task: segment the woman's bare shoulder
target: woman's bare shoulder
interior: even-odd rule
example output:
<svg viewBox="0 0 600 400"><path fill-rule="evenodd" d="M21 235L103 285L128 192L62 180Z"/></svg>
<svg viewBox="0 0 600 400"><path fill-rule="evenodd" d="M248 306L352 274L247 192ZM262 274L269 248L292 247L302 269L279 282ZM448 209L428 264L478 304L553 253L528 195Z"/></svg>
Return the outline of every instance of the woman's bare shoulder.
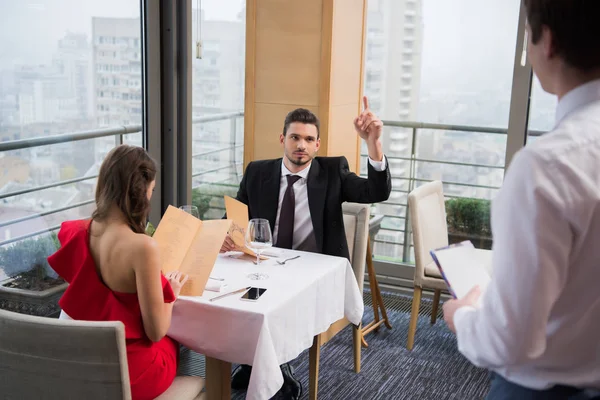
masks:
<svg viewBox="0 0 600 400"><path fill-rule="evenodd" d="M138 234L131 231L127 239L127 243L122 243L129 247L129 252L134 262L134 266L144 265L146 269L148 265L155 265L159 268L158 264L159 256L159 247L155 240L149 236L144 234Z"/></svg>

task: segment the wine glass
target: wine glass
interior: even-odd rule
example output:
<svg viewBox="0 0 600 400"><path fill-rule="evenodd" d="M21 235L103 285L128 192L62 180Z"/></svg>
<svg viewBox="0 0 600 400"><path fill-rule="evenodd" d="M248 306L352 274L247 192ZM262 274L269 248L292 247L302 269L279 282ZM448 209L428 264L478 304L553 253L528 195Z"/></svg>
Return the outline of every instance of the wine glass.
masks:
<svg viewBox="0 0 600 400"><path fill-rule="evenodd" d="M183 205L178 208L193 216L199 219L199 211L197 207L193 205Z"/></svg>
<svg viewBox="0 0 600 400"><path fill-rule="evenodd" d="M257 256L256 265L260 266L260 254L263 250L272 246L272 235L270 225L268 219L251 219L249 222L245 237L246 246L255 252ZM258 272L248 275L248 278L255 280L261 280L269 278L267 274Z"/></svg>

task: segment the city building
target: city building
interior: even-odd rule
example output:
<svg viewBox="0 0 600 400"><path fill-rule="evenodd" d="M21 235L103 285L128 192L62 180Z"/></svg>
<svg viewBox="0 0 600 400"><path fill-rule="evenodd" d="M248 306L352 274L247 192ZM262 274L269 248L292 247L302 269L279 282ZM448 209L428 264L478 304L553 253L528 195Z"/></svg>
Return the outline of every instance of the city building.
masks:
<svg viewBox="0 0 600 400"><path fill-rule="evenodd" d="M366 42L364 93L368 96L371 109L382 119L398 121L416 121L420 90L422 41L423 29L422 0L374 0L369 3ZM389 215L382 225L383 229L378 233L374 251L379 255L394 258L402 258L404 236L405 220L399 217L405 215L406 193L410 171L408 158L412 147L412 130L398 127L386 127L383 141L384 151L388 158L390 170L395 178L393 187L399 191L393 191L388 202L373 206L373 213ZM361 173L366 174L366 162L361 162ZM363 154L367 152L363 143Z"/></svg>
<svg viewBox="0 0 600 400"><path fill-rule="evenodd" d="M192 84L193 88L192 99L193 119L213 114L237 112L244 108L245 32L245 20L241 13L236 21L206 20L201 12L200 37L202 44L201 58L197 58L194 50L192 63L193 71ZM219 183L238 182L238 177L241 173L241 164L243 156L243 119L233 118L228 120L202 123L193 123L193 144L192 151L195 156L192 166L194 178L191 186L196 187L208 183ZM197 12L193 13L193 38L195 43L197 39Z"/></svg>
<svg viewBox="0 0 600 400"><path fill-rule="evenodd" d="M53 64L59 73L66 78L65 94L75 102L74 107L76 110L76 117L80 119L88 119L92 113L92 95L91 72L91 49L86 34L68 33L58 42L57 51L53 59Z"/></svg>
<svg viewBox="0 0 600 400"><path fill-rule="evenodd" d="M97 127L115 127L142 124L142 84L141 41L140 20L136 18L108 18L92 17L93 76L93 111ZM100 162L115 144L115 137L95 139L95 160ZM141 140L134 140L133 144L141 145Z"/></svg>

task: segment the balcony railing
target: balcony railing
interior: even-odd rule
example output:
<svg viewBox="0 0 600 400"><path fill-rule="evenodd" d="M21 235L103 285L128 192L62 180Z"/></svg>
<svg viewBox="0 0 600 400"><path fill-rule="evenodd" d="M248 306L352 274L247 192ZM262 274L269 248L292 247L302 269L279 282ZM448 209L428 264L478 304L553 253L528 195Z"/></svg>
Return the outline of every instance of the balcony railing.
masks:
<svg viewBox="0 0 600 400"><path fill-rule="evenodd" d="M457 132L507 136L507 129L483 127L390 121L384 121L387 130L383 141L404 141L403 146L391 146L397 151L388 153L393 181L393 192L389 201L374 206L376 213L385 215L382 227L375 240L375 254L379 259L402 263L411 263L411 245L404 246L405 242L410 243L409 235L407 197L408 193L420 184L435 179L423 173L423 165L441 165L444 169L459 168L478 168L491 171L503 171L503 162L493 164L464 162L448 159L438 159L420 154L420 142L444 133ZM237 122L243 118L243 112L233 112L194 118L191 122L196 126L209 127L211 123L229 124L229 139L223 142L210 142L199 139L202 150L192 153L194 189L199 189L209 198L214 216L222 212L222 204L212 200L222 198L222 191L231 192L237 189L242 166L240 132ZM142 126L137 125L115 128L94 130L6 142L0 143L0 153L85 140L114 137L116 145L123 143L125 135L142 132ZM0 230L38 218L52 215L93 204L93 199L79 199L63 206L27 214L0 222ZM21 195L39 196L40 191L68 186L96 179L98 174L91 174L0 194L0 202ZM478 182L464 182L459 179L441 179L447 189L447 197L459 197L466 189L488 193L497 190L501 182L494 184ZM6 237L0 243L0 247L25 239L57 230L60 224L41 230L37 229L15 237ZM386 254L385 246L391 246L401 250L396 254ZM543 132L531 131L529 136L538 136ZM210 188L224 189L211 192ZM216 156L221 162L213 161ZM385 239L392 236L398 239ZM208 138L212 132L206 132Z"/></svg>
<svg viewBox="0 0 600 400"><path fill-rule="evenodd" d="M463 182L457 179L443 179L443 172L434 179L423 176L428 174L419 173L420 166L437 165L446 168L476 168L491 171L504 171L504 156L501 163L491 164L455 161L419 156L420 153L426 153L420 146L419 140L422 134L427 131L431 133L430 138L445 133L456 132L507 136L509 130L501 128L437 124L413 122L384 121L384 126L388 129L402 130L410 139L404 143L411 150L402 155L396 155L393 151L386 155L390 163L393 182L402 184L394 184L390 200L374 206L373 213L385 215L381 229L375 239L374 256L382 261L409 264L413 263L412 248L412 242L408 217L409 211L407 201L408 193L422 184L434 180L441 180L446 191L445 196L449 198L464 197L482 197L491 198L492 194L482 195L472 194L473 190L488 193L496 191L500 188L501 178L497 184L486 184ZM401 132L388 132L383 139L395 137L402 138ZM538 131L528 131L529 136L539 137L543 132ZM398 213L380 212L386 208L397 208ZM384 145L389 149L394 149L394 143L388 143ZM400 240L391 240L386 238L399 236ZM463 191L466 195L452 194ZM366 168L363 168L363 175L366 175ZM505 148L501 148L503 157ZM365 159L368 154L361 154ZM401 201L393 200L400 197ZM400 172L395 174L395 169ZM469 194L466 189L471 189Z"/></svg>
<svg viewBox="0 0 600 400"><path fill-rule="evenodd" d="M115 128L110 128L93 130L4 142L0 143L0 155L6 152L24 150L38 147L70 143L85 140L114 137L116 145L123 144L125 135L142 133L142 125L132 125ZM0 221L0 231L38 218L52 216L67 211L94 204L95 199L87 199L39 212L25 212L27 215L2 221ZM24 195L39 196L40 191L64 187L83 182L96 180L98 174L91 174L71 179L62 180L55 182L24 189L16 190L5 193L0 193L0 202L6 202L11 198ZM223 121L230 121L230 129L237 129L236 120L243 117L243 112L232 112L193 118L192 124L200 124ZM32 237L42 235L59 229L61 224L55 224L43 229L30 229L27 233L13 237L6 238L0 242L0 247L14 243ZM193 154L194 158L201 158L208 155L223 152L233 152L242 146L235 143L235 130L232 134L232 144L225 146L221 146L215 150ZM221 170L231 168L231 165L219 165L208 170L195 173L194 177L200 177ZM234 163L241 166L241 161Z"/></svg>

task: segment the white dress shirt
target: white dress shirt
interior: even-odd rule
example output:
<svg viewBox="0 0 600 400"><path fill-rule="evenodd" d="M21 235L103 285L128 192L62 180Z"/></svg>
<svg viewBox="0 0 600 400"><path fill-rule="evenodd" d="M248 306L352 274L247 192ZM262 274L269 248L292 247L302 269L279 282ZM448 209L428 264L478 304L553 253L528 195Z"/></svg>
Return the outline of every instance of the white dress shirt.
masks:
<svg viewBox="0 0 600 400"><path fill-rule="evenodd" d="M600 79L576 88L563 97L558 104L555 129L519 151L508 169L504 183L492 205L493 251L493 278L483 295L480 308L464 307L457 310L454 319L460 352L476 365L493 370L511 382L533 389L545 389L557 384L600 389Z"/></svg>
<svg viewBox="0 0 600 400"><path fill-rule="evenodd" d="M280 189L277 214L273 235L273 244L277 243L279 219L284 195L287 188L287 175L297 175L301 177L294 183L293 187L295 198L294 221L293 242L292 249L297 249L314 231L312 223L308 200L307 183L308 176L312 162L308 164L306 168L295 174L288 170L282 160L280 184ZM387 166L385 156L382 161L374 161L369 158L370 165L377 171L384 171Z"/></svg>

